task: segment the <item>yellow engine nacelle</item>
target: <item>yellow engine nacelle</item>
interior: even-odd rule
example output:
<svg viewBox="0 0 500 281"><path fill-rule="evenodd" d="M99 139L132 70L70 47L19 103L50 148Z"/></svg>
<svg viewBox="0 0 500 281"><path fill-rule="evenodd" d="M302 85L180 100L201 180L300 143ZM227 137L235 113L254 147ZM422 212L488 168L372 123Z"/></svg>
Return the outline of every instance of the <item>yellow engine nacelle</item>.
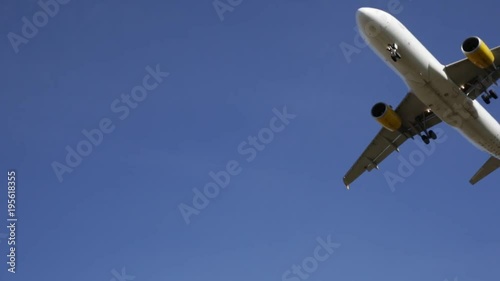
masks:
<svg viewBox="0 0 500 281"><path fill-rule="evenodd" d="M478 37L470 37L463 41L461 48L464 55L475 65L482 69L488 68L494 66L495 57L488 46Z"/></svg>
<svg viewBox="0 0 500 281"><path fill-rule="evenodd" d="M402 125L402 120L400 116L388 105L380 102L374 105L371 110L371 115L385 128L390 131L396 131L400 129Z"/></svg>

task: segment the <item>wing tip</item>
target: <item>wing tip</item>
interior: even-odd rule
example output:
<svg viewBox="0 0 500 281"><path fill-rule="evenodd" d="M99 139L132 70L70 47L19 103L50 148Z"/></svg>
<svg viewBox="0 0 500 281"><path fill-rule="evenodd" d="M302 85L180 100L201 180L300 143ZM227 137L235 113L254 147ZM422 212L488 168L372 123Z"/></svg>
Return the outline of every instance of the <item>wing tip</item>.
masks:
<svg viewBox="0 0 500 281"><path fill-rule="evenodd" d="M345 175L343 178L343 182L346 187L347 190L350 190L350 186L351 182L349 180L348 181L346 176Z"/></svg>
<svg viewBox="0 0 500 281"><path fill-rule="evenodd" d="M492 173L499 168L500 168L500 160L493 156L491 156L476 173L470 180L469 183L472 185L474 185L481 181Z"/></svg>

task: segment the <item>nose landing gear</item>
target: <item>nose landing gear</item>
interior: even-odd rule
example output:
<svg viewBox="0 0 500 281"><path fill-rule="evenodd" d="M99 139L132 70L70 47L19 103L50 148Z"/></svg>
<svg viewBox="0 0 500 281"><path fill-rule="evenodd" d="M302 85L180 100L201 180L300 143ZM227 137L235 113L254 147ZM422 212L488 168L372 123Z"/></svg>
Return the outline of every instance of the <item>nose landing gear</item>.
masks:
<svg viewBox="0 0 500 281"><path fill-rule="evenodd" d="M397 50L398 50L398 45L395 43L389 43L386 48L390 53L391 59L395 62L397 62L397 60L401 59L401 56Z"/></svg>

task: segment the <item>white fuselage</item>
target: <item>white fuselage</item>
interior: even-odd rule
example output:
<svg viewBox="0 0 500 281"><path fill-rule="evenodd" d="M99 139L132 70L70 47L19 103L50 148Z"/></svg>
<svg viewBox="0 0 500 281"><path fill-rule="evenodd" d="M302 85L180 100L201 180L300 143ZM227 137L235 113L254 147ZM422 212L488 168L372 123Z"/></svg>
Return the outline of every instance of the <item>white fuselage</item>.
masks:
<svg viewBox="0 0 500 281"><path fill-rule="evenodd" d="M496 120L478 101L470 99L447 75L444 70L445 66L440 63L413 35L404 25L391 15L383 11L372 8L360 8L357 13L357 21L360 32L365 40L380 58L386 62L406 83L412 92L442 120L456 129L473 144L477 147L500 159L500 125ZM388 44L398 44L398 51L401 57L397 62L393 61L387 48Z"/></svg>

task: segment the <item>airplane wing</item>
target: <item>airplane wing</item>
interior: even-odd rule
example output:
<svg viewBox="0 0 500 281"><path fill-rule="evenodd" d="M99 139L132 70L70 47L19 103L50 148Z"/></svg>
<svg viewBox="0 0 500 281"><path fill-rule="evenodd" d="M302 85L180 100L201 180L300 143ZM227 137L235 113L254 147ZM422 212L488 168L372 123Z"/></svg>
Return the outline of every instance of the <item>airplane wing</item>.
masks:
<svg viewBox="0 0 500 281"><path fill-rule="evenodd" d="M481 69L476 66L466 58L459 61L449 64L444 69L450 79L455 82L456 85L463 86L463 90L471 99L475 99L484 92L484 90L495 84L498 79L500 79L500 71L489 71ZM500 45L491 50L495 58L495 65L500 65Z"/></svg>
<svg viewBox="0 0 500 281"><path fill-rule="evenodd" d="M384 128L381 129L359 158L346 174L343 179L345 185L349 189L350 184L366 171L372 171L374 168L378 169L378 165L388 156L394 151L399 151L399 147L408 139L416 135L420 134L423 130L422 126L418 125L415 121L419 117L425 124L428 129L442 121L431 112L428 112L427 106L420 101L414 94L410 92L406 96L395 111L401 117L403 130L392 132Z"/></svg>

